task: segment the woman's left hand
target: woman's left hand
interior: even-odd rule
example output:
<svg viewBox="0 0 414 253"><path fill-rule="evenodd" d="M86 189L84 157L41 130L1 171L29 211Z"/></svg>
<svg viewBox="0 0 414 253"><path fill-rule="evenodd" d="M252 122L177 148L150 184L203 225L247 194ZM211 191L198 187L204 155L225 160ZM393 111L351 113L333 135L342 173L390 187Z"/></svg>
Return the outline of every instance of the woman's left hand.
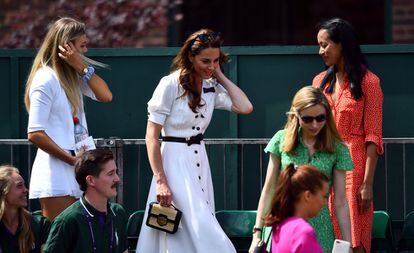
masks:
<svg viewBox="0 0 414 253"><path fill-rule="evenodd" d="M363 213L368 210L371 204L373 197L373 189L372 185L368 185L364 183L360 186L360 187L358 191L358 201L359 209L360 213Z"/></svg>
<svg viewBox="0 0 414 253"><path fill-rule="evenodd" d="M58 46L60 51L58 54L60 58L61 58L77 71L80 74L82 74L83 69L87 66L84 62L79 53L72 42L70 42L67 44Z"/></svg>

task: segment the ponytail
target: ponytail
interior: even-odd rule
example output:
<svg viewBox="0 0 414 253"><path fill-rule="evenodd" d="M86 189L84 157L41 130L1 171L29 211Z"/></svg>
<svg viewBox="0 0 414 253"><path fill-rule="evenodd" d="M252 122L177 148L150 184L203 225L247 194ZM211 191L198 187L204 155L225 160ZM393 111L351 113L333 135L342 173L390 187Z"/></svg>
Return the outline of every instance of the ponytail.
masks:
<svg viewBox="0 0 414 253"><path fill-rule="evenodd" d="M328 178L323 173L313 166L305 165L297 166L293 164L289 164L280 174L277 183L276 191L272 201L272 208L270 213L265 216L264 220L267 227L279 223L286 218L293 216L295 212L295 205L301 196L302 192L309 191L314 194L319 190L323 188L323 182L329 182Z"/></svg>

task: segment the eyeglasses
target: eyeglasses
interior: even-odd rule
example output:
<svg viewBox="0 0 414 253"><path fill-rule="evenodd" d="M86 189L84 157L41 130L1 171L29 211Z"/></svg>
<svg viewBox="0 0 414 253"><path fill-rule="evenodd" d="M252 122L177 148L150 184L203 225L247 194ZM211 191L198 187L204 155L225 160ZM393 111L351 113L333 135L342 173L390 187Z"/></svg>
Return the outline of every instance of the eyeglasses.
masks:
<svg viewBox="0 0 414 253"><path fill-rule="evenodd" d="M319 123L323 122L327 120L326 114L321 114L314 117L312 116L300 116L301 120L306 124L312 123L315 120Z"/></svg>
<svg viewBox="0 0 414 253"><path fill-rule="evenodd" d="M198 35L197 38L199 40L204 43L212 42L216 41L220 41L221 44L221 32L213 32L211 33L203 33Z"/></svg>

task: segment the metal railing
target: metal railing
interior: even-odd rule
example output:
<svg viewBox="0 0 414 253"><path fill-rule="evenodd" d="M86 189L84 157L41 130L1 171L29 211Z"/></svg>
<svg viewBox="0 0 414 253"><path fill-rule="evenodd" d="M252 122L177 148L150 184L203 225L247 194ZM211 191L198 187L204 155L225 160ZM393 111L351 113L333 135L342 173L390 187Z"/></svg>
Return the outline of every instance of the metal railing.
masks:
<svg viewBox="0 0 414 253"><path fill-rule="evenodd" d="M263 150L269 139L261 138L252 138L250 139L206 139L205 142L213 173L217 174L214 181L215 187L221 188L221 192L216 190L216 199L221 200L221 209L255 209L251 202L257 203L257 199L252 200L247 193L253 191L258 199L266 175L267 157ZM375 199L382 203L378 207L392 213L401 219L414 207L414 199L408 200L407 189L412 186L408 184L407 173L413 173L407 170L407 163L408 153L414 145L414 138L384 138L384 154L379 160L378 166L381 174L377 176L384 182L384 188L379 181L375 188L379 190L379 196ZM123 204L126 191L136 191L136 202L145 204L145 190L138 182L136 189L128 189L124 188L125 177L129 177L130 170L125 170L124 164L136 164L137 181L149 181L148 174L145 179L143 167L149 168L146 152L144 139L128 139L110 138L108 139L95 139L97 147L103 147L110 148L115 155L121 181L117 201ZM0 164L6 163L13 164L19 167L23 174L30 178L30 172L36 148L25 139L0 139ZM136 149L131 156L125 157L125 150L130 147L135 147ZM399 178L400 174L402 179L401 185L397 182L392 182L391 178ZM402 199L402 207L397 209L393 203L400 203L397 199ZM395 168L390 162L398 161ZM397 189L402 186L402 191ZM234 174L238 176L233 178Z"/></svg>

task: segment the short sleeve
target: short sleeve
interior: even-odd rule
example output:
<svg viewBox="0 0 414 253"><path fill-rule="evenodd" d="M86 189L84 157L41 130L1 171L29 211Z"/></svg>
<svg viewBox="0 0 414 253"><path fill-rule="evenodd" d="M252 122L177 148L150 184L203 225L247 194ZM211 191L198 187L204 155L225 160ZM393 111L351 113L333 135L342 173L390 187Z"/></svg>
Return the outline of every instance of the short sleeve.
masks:
<svg viewBox="0 0 414 253"><path fill-rule="evenodd" d="M217 84L215 87L215 95L216 93L215 102L215 109L220 109L224 110L231 111L232 107L232 102L230 97L227 91L221 84Z"/></svg>
<svg viewBox="0 0 414 253"><path fill-rule="evenodd" d="M152 97L148 103L148 120L155 123L160 125L164 125L164 123L168 115L170 115L171 109L174 101L177 97L178 86L171 80L170 76L166 76L161 79L159 83L154 92Z"/></svg>
<svg viewBox="0 0 414 253"><path fill-rule="evenodd" d="M82 94L96 101L97 101L96 95L94 93L88 84L87 81L80 80L80 87Z"/></svg>
<svg viewBox="0 0 414 253"><path fill-rule="evenodd" d="M380 82L379 78L372 73L368 71L365 77L363 87L363 93L365 97L365 104L363 117L364 123L365 138L365 142L372 142L376 145L378 154L383 154L382 126L383 100L383 94L380 86Z"/></svg>
<svg viewBox="0 0 414 253"><path fill-rule="evenodd" d="M53 85L55 85L52 75L47 73L45 70L39 70L35 75L32 82L29 92L30 105L29 112L28 127L27 132L29 133L39 131L45 131L49 117L55 94Z"/></svg>
<svg viewBox="0 0 414 253"><path fill-rule="evenodd" d="M334 168L335 169L350 171L352 171L354 167L351 156L350 155L348 147L347 148L346 144L337 142L336 145L336 149L335 153L336 157L336 162Z"/></svg>
<svg viewBox="0 0 414 253"><path fill-rule="evenodd" d="M69 248L69 245L72 241L71 235L74 235L78 233L74 229L70 227L70 224L75 224L75 221L70 221L72 220L65 221L65 219L57 217L53 222L46 242L42 252L46 253L50 253L67 252Z"/></svg>
<svg viewBox="0 0 414 253"><path fill-rule="evenodd" d="M266 152L272 153L278 157L281 157L282 145L285 133L285 130L280 130L275 134L269 142L264 150Z"/></svg>

